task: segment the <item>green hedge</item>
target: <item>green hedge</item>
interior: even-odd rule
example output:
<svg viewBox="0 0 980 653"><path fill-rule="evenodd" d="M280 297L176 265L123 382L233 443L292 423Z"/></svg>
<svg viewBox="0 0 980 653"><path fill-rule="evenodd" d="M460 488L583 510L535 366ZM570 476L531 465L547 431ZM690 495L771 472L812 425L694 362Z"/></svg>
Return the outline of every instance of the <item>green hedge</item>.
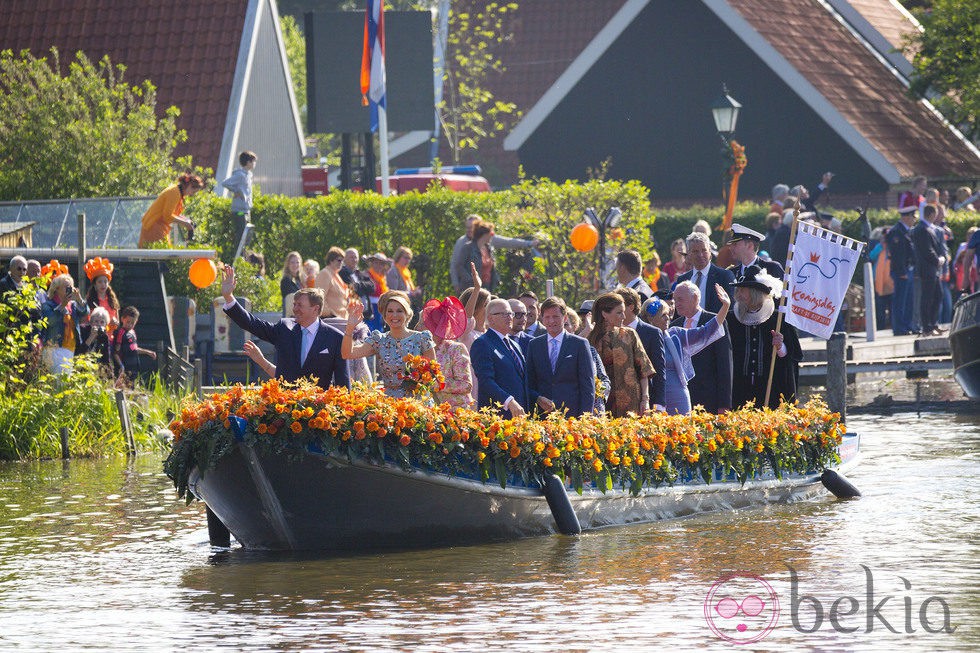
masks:
<svg viewBox="0 0 980 653"><path fill-rule="evenodd" d="M524 180L508 189L492 193L455 192L441 188L386 198L374 193L336 192L313 199L258 194L252 216L257 231L253 248L266 256L267 279L249 292L257 310L278 310L278 281L285 253L295 250L322 263L330 246L356 247L363 255L380 250L390 255L399 246L408 246L415 254L416 280L429 298L450 294L449 265L452 249L467 215L474 212L495 223L500 235L542 238L544 242L536 259L523 250L503 250L497 254L502 283L497 292L508 297L525 288L544 295L546 278L555 279L556 292L572 304L594 295L598 252L582 253L573 250L567 236L591 205L602 217L610 206L620 206L623 212L621 237L608 240L608 254L627 247L638 250L644 258L655 248L666 263L672 239L687 236L696 220L705 219L715 228L721 222L723 206L661 209L655 214L649 203L650 191L637 181L596 180L557 182L545 178ZM232 228L228 200L209 194L197 194L189 203L188 212L198 224L198 242L225 252L231 248ZM743 201L735 207L734 220L763 232L768 206ZM976 213L951 213L949 222L959 243L976 220ZM896 211L871 210L868 215L873 226L890 226L899 219ZM175 265L167 286L193 292L186 283L186 271ZM856 210L833 210L852 236ZM203 294L212 297L213 288Z"/></svg>

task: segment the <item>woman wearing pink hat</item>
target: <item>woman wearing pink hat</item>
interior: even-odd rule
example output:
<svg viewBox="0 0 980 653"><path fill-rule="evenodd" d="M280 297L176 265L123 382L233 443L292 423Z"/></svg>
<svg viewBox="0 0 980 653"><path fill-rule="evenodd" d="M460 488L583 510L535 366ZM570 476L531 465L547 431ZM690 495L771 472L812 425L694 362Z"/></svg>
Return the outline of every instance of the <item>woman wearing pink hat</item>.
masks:
<svg viewBox="0 0 980 653"><path fill-rule="evenodd" d="M465 310L461 302L453 295L441 301L434 299L428 301L422 311L422 321L427 330L432 333L435 344L435 357L441 368L445 379L445 386L443 390L434 394L437 403L446 403L454 407L472 407L473 401L471 393L472 388L471 365L466 347L456 340L466 329L467 319Z"/></svg>

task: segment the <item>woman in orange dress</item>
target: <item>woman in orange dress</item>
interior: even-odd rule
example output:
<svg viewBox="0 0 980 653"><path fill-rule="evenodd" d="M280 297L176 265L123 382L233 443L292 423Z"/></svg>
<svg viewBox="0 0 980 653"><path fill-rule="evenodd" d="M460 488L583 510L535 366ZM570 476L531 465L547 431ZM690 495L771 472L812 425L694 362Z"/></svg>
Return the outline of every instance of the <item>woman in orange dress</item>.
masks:
<svg viewBox="0 0 980 653"><path fill-rule="evenodd" d="M175 222L187 229L192 231L194 227L193 222L183 214L185 199L205 187L202 178L197 175L185 173L178 178L177 183L166 188L149 207L142 219L141 231L138 244L138 248L145 248L155 242L165 242L169 247L171 226Z"/></svg>

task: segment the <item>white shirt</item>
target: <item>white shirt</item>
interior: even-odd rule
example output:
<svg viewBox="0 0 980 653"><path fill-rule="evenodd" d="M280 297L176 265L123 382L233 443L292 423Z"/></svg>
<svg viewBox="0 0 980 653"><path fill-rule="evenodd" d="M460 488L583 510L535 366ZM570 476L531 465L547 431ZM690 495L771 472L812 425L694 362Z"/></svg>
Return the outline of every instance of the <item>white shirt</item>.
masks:
<svg viewBox="0 0 980 653"><path fill-rule="evenodd" d="M688 320L689 319L685 318L684 325L685 328L692 328L698 326L700 316L703 311L699 308L695 313L690 319L690 327L688 325Z"/></svg>
<svg viewBox="0 0 980 653"><path fill-rule="evenodd" d="M498 335L504 342L504 346L507 347L508 343L519 349L519 347L513 338L508 339L509 336L493 328L489 328L488 331L492 331ZM511 395L506 398L502 405L505 410L509 410L509 407L512 401L514 401L514 397Z"/></svg>

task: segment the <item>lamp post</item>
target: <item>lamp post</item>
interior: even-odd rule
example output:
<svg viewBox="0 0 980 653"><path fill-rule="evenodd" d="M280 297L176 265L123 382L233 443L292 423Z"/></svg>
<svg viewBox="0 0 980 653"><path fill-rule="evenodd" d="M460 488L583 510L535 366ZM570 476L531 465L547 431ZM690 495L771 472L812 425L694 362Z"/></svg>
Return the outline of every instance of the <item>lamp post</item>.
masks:
<svg viewBox="0 0 980 653"><path fill-rule="evenodd" d="M728 86L723 84L723 94L712 103L711 109L716 128L723 143L723 156L726 162L731 161L731 165L725 169L726 182L723 186L723 196L726 206L722 226L722 230L726 232L730 229L737 192L739 178L746 165L747 161L744 155L744 148L732 139L742 105L729 95Z"/></svg>
<svg viewBox="0 0 980 653"><path fill-rule="evenodd" d="M594 208L590 207L585 210L585 215L589 222L598 230L599 234L598 246L599 248L599 285L601 286L604 280L604 266L606 258L605 246L606 234L607 230L617 228L622 220L622 210L618 207L611 207L606 214L601 220L596 213Z"/></svg>
<svg viewBox="0 0 980 653"><path fill-rule="evenodd" d="M731 137L735 130L739 113L742 105L728 94L727 85L723 85L723 94L712 103L711 109L716 128L720 136L726 145L730 144Z"/></svg>

